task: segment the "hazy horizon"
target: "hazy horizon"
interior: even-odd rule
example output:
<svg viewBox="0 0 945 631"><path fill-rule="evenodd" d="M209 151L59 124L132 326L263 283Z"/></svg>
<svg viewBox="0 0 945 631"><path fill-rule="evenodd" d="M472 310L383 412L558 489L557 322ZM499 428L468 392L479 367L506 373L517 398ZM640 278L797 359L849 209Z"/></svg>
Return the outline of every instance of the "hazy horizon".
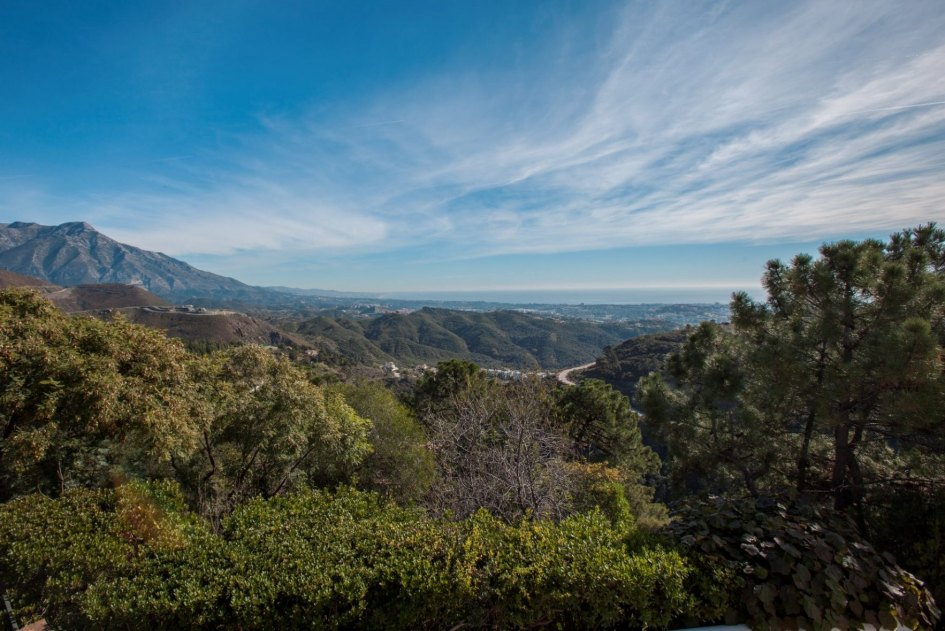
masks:
<svg viewBox="0 0 945 631"><path fill-rule="evenodd" d="M379 298L411 300L489 302L512 304L552 304L625 305L648 304L728 304L734 291L746 291L753 299L761 299L764 294L760 287L706 288L693 287L649 288L598 288L524 289L437 290L396 292L376 292Z"/></svg>
<svg viewBox="0 0 945 631"><path fill-rule="evenodd" d="M327 287L317 287L301 288L276 285L270 288L278 290L298 290L308 292L331 292L346 296L385 300L449 302L491 302L509 304L572 304L624 305L645 304L699 304L728 303L733 293L743 291L756 300L764 299L765 293L760 285L752 286L730 285L682 287L602 287L484 288L460 290L450 289L438 289L403 291L380 290L376 291L350 291Z"/></svg>

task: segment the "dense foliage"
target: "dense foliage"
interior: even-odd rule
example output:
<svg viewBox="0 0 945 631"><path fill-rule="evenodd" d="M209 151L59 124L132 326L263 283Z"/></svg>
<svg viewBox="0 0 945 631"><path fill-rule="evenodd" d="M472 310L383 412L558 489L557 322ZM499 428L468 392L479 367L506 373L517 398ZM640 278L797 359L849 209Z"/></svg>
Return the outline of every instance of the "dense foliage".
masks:
<svg viewBox="0 0 945 631"><path fill-rule="evenodd" d="M734 296L732 327L702 324L667 364L666 377L652 375L642 382L637 395L653 434L666 446L676 494L746 492L753 496L786 495L817 503L829 502L836 511L852 516L861 534L901 553L904 566L934 580L943 575L941 535L945 462L945 274L945 233L932 224L893 235L887 243L871 240L823 245L818 259L800 254L789 264L771 260L763 280L769 296L765 303L755 303L743 294ZM905 520L920 539L909 538L900 524ZM945 598L945 585L938 580L931 588Z"/></svg>
<svg viewBox="0 0 945 631"><path fill-rule="evenodd" d="M357 415L340 396L310 384L301 370L257 346L237 347L206 356L196 356L158 332L117 319L109 324L92 318L64 316L32 291L8 290L0 294L0 500L37 490L56 495L73 486L103 486L127 477L177 478L198 511L216 522L239 502L256 495L271 496L301 484L343 480L371 449L366 437L371 423Z"/></svg>
<svg viewBox="0 0 945 631"><path fill-rule="evenodd" d="M116 467L129 472L143 472L193 450L200 440L196 421L204 415L196 384L189 371L189 356L179 344L167 340L163 334L119 320L109 325L93 319L67 317L33 292L21 290L0 291L0 494L0 501L34 489L53 494L73 485L102 485Z"/></svg>
<svg viewBox="0 0 945 631"><path fill-rule="evenodd" d="M692 328L688 327L674 331L649 334L631 338L618 345L605 347L593 366L582 373L582 377L600 379L611 385L617 390L629 396L634 396L639 381L651 373L660 371L663 367L667 356L679 350L685 342Z"/></svg>
<svg viewBox="0 0 945 631"><path fill-rule="evenodd" d="M930 629L940 615L922 579L939 595L945 587L945 416L945 232L926 226L879 241L825 244L818 259L799 255L788 265L773 260L766 271L767 303L734 297L732 325L702 324L682 339L653 339L652 356L677 343L663 370L642 380L637 399L647 416L637 415L624 395L596 378L571 387L537 377L499 383L476 365L455 357L394 393L379 382L334 382L312 369L309 355L255 346L187 350L182 344L118 317L110 322L64 315L30 290L0 291L0 582L24 617L44 616L60 628L636 628L659 628L729 619L777 629L857 628L863 621ZM372 323L404 346L460 344L437 317L458 326L479 320L429 311L418 319L378 318ZM474 343L494 354L501 341L483 333ZM672 520L661 501L683 499ZM543 348L523 323L521 342ZM664 463L642 439L655 440ZM608 367L622 376L620 355Z"/></svg>
<svg viewBox="0 0 945 631"><path fill-rule="evenodd" d="M602 382L590 381L573 388L553 389L535 378L503 385L490 379L476 365L454 359L440 364L435 374L425 375L417 385L414 402L429 433L437 470L427 505L436 512L468 517L483 507L509 520L528 515L560 519L576 510L601 507L612 516L622 513L621 505L651 526L665 521L665 509L652 501L653 491L643 483L659 469L658 457L642 443L636 414L631 410L629 400Z"/></svg>
<svg viewBox="0 0 945 631"><path fill-rule="evenodd" d="M367 437L371 422L359 417L340 394L327 392L308 381L304 373L261 347L245 346L194 361L199 381L206 388L205 397L211 411L200 427L201 443L189 456L171 463L175 476L182 481L200 511L215 521L249 498L257 496L270 497L302 485L347 481L351 473L371 450Z"/></svg>
<svg viewBox="0 0 945 631"><path fill-rule="evenodd" d="M460 522L431 519L417 511L378 502L377 497L345 489L337 495L306 491L240 505L224 522L221 536L214 536L204 522L185 512L173 486L131 484L108 490L72 489L56 500L40 496L24 497L0 507L0 576L16 602L43 609L52 624L73 629L130 628L447 628L458 625L480 628L533 627L556 622L568 628L667 628L674 620L714 618L728 605L724 588L695 593L693 589L709 580L676 552L642 538L633 538L599 514L578 515L559 522L524 520L506 523L482 511Z"/></svg>
<svg viewBox="0 0 945 631"><path fill-rule="evenodd" d="M843 241L823 246L819 260L799 254L789 266L772 260L763 279L769 295L767 303L757 304L741 293L734 298L732 331L703 323L668 365L675 388L655 376L642 384L639 397L653 426L659 428L681 470L693 465L714 468L712 479L726 487L737 477L753 495L764 489L792 489L801 494L829 493L836 509L854 508L862 520L870 490L904 482L941 482L945 380L941 359L945 342L945 233L932 225L894 235L888 243ZM690 445L702 445L698 454L685 453Z"/></svg>
<svg viewBox="0 0 945 631"><path fill-rule="evenodd" d="M355 472L360 487L379 492L384 496L405 504L417 503L424 498L431 484L434 473L434 463L431 451L427 447L428 437L412 410L396 398L392 392L377 382L362 382L354 384L337 384L331 388L342 395L347 403L362 417L370 420L372 424L369 439L373 449Z"/></svg>

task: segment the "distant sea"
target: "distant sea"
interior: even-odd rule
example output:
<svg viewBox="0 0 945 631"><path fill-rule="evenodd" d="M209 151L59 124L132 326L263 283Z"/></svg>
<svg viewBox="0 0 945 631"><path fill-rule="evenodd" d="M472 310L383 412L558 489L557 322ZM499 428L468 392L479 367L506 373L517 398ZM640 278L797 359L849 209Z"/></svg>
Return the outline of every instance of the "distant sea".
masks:
<svg viewBox="0 0 945 631"><path fill-rule="evenodd" d="M733 292L743 290L756 299L763 299L764 293L760 287L712 288L659 288L637 289L576 289L554 290L506 290L395 292L379 294L379 298L424 301L490 302L517 304L676 304L695 303L708 304L719 303L726 304L730 301Z"/></svg>

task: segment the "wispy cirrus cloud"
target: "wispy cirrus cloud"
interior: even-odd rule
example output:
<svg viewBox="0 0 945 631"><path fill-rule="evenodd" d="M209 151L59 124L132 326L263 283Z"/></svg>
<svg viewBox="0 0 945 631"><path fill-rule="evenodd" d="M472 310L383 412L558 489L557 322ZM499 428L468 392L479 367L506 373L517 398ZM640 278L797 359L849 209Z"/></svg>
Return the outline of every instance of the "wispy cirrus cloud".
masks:
<svg viewBox="0 0 945 631"><path fill-rule="evenodd" d="M945 217L945 14L937 1L902 2L874 0L843 4L813 1L793 3L630 2L594 25L560 25L543 33L533 52L506 64L460 57L450 67L379 89L361 101L299 115L261 117L259 130L233 138L221 149L173 162L174 172L158 180L74 202L95 223L132 243L173 253L226 253L257 249L332 252L435 247L458 256L591 250L645 244L813 240L837 235L891 230Z"/></svg>
<svg viewBox="0 0 945 631"><path fill-rule="evenodd" d="M439 166L413 174L414 187L453 190L454 196L438 206L457 232L486 253L594 249L638 244L814 238L845 233L891 229L942 217L945 163L945 61L941 13L933 4L913 5L904 13L896 3L858 3L852 11L824 3L793 5L781 15L752 15L757 6L739 6L712 16L662 3L642 17L632 6L603 58L614 60L586 91L592 96L577 109L567 97L568 86L559 86L535 115L557 123L546 128L534 125L509 133L476 119L456 127L425 114L430 102L421 95L414 103L417 113L403 118L420 122L411 129L420 140L398 138L405 152L429 144L441 158ZM469 100L450 106L465 114Z"/></svg>

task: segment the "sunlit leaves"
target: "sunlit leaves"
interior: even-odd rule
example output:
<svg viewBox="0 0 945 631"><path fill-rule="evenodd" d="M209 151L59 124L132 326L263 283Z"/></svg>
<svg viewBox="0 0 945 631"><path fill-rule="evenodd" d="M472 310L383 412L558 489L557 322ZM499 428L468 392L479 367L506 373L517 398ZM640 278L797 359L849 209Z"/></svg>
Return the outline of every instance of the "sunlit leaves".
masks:
<svg viewBox="0 0 945 631"><path fill-rule="evenodd" d="M559 523L525 519L509 524L482 511L461 522L432 519L421 512L379 502L376 496L345 489L336 494L302 491L267 500L255 499L240 506L224 521L220 536L213 535L206 524L183 512L171 485L137 485L112 491L71 490L55 501L35 494L0 507L0 574L18 604L34 603L53 624L73 629L126 628L448 628L461 625L473 628L522 628L550 624L570 628L668 628L675 619L712 619L725 601L724 589L704 596L692 588L713 582L679 554L645 539L629 545L626 528L616 527L600 513L573 516Z"/></svg>

